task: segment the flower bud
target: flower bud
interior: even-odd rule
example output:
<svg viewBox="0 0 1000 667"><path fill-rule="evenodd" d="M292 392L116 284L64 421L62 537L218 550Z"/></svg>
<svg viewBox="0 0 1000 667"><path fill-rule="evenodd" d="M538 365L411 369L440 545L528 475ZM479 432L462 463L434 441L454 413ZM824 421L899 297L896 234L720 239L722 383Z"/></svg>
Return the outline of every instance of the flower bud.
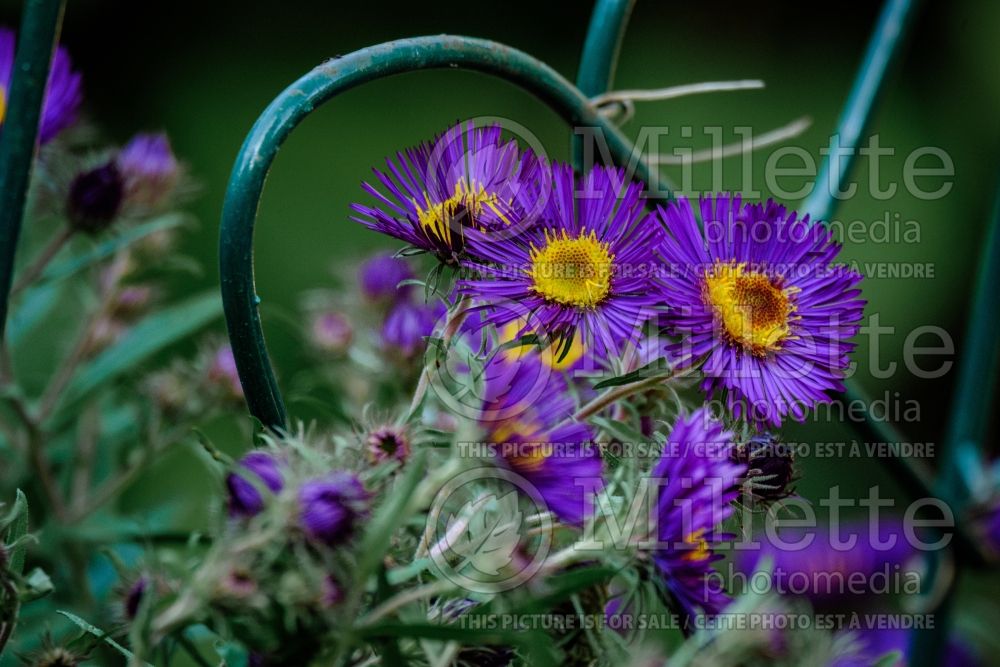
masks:
<svg viewBox="0 0 1000 667"><path fill-rule="evenodd" d="M124 179L125 200L128 206L150 210L162 207L175 191L180 180L181 172L180 166L173 153L166 133L139 134L132 138L119 152L116 163Z"/></svg>
<svg viewBox="0 0 1000 667"><path fill-rule="evenodd" d="M76 654L65 648L57 646L48 646L35 656L31 658L28 664L32 667L76 667L81 664L83 657Z"/></svg>
<svg viewBox="0 0 1000 667"><path fill-rule="evenodd" d="M72 226L79 231L89 234L96 234L106 229L113 223L121 208L124 194L124 185L120 171L114 162L108 162L79 174L71 182L67 204L67 215Z"/></svg>
<svg viewBox="0 0 1000 667"><path fill-rule="evenodd" d="M145 575L140 575L125 591L124 598L122 603L125 619L131 621L135 619L138 613L139 608L150 586L150 579Z"/></svg>
<svg viewBox="0 0 1000 667"><path fill-rule="evenodd" d="M746 443L736 445L732 450L731 458L736 462L747 466L747 472L743 482L743 489L753 497L764 502L771 502L788 497L793 493L792 485L796 474L793 451L786 445L779 442L773 434L765 433L753 437Z"/></svg>
<svg viewBox="0 0 1000 667"><path fill-rule="evenodd" d="M391 460L405 461L408 457L410 452L410 443L405 428L387 425L373 429L364 439L370 460L374 463L379 463Z"/></svg>
<svg viewBox="0 0 1000 667"><path fill-rule="evenodd" d="M244 395L232 349L229 345L224 345L217 349L212 358L207 374L209 382L221 388L228 398L237 399L242 399Z"/></svg>
<svg viewBox="0 0 1000 667"><path fill-rule="evenodd" d="M345 472L335 472L322 477L305 482L299 492L300 520L302 528L309 537L328 546L335 546L348 540L353 534L358 522L368 515L369 495L360 481L355 475Z"/></svg>
<svg viewBox="0 0 1000 667"><path fill-rule="evenodd" d="M263 510L265 501L259 489L263 487L276 494L280 492L285 484L279 462L271 455L263 451L254 451L245 455L237 465L237 471L230 472L226 478L226 486L229 494L228 507L230 516L254 516ZM248 477L255 478L252 482Z"/></svg>
<svg viewBox="0 0 1000 667"><path fill-rule="evenodd" d="M311 342L319 351L333 355L341 355L349 348L353 335L353 330L346 317L336 312L331 311L317 314L313 317L311 327Z"/></svg>
<svg viewBox="0 0 1000 667"><path fill-rule="evenodd" d="M114 318L132 321L144 313L153 298L154 292L153 288L147 285L129 285L118 290L111 299L109 305L109 311Z"/></svg>

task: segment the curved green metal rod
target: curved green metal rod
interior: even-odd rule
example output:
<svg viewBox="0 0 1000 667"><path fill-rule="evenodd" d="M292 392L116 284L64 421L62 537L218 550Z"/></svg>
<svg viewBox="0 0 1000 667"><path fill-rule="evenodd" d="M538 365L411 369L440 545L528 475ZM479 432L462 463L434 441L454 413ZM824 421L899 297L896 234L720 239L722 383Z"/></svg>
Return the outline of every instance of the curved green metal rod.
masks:
<svg viewBox="0 0 1000 667"><path fill-rule="evenodd" d="M833 149L823 162L813 192L804 205L804 210L814 220L828 221L835 212L840 201L833 194L841 189L853 165L857 147L870 122L875 104L884 86L885 76L898 51L913 13L915 3L911 0L887 0L873 31L847 101L840 117L835 135L841 146L853 148L850 155L833 160ZM896 429L871 414L866 394L854 380L846 383L845 399L848 403L865 406L865 421L856 426L864 436L883 442L899 442L901 436ZM901 457L884 459L890 470L914 496L933 496L933 478L916 461ZM831 150L836 146L836 139L831 139Z"/></svg>
<svg viewBox="0 0 1000 667"><path fill-rule="evenodd" d="M630 15L636 0L597 0L589 23L576 81L577 88L586 96L592 98L607 91L612 84L617 63ZM582 137L573 136L573 159L577 168L582 168Z"/></svg>
<svg viewBox="0 0 1000 667"><path fill-rule="evenodd" d="M816 186L804 206L804 210L810 214L814 220L828 220L835 210L840 200L834 196L834 191L839 191L853 166L859 144L871 120L875 104L882 92L886 73L898 53L900 44L914 14L914 0L887 0L876 24L848 98L837 125L837 130L830 143L831 153L823 163L815 182ZM851 153L844 158L831 159L838 137L840 146L852 148Z"/></svg>
<svg viewBox="0 0 1000 667"><path fill-rule="evenodd" d="M612 83L629 18L636 0L597 0L590 21L581 58L576 84L580 91L589 98L607 92Z"/></svg>
<svg viewBox="0 0 1000 667"><path fill-rule="evenodd" d="M64 0L28 0L25 5L7 99L7 107L0 136L0 341L4 334L16 253L36 148L36 142L50 64L58 37L64 6Z"/></svg>
<svg viewBox="0 0 1000 667"><path fill-rule="evenodd" d="M400 73L431 68L463 67L502 77L537 96L572 125L596 127L603 132L613 161L622 165L634 165L637 177L645 181L653 192L668 192L665 181L636 154L633 146L616 127L597 114L586 96L552 68L520 51L488 40L441 35L399 40L370 47L320 65L287 88L262 113L248 135L235 162L227 190L220 233L220 271L224 311L235 360L250 412L267 426L279 429L287 424L287 414L267 352L258 309L260 301L255 291L253 271L253 230L265 178L282 142L308 114L340 93L367 82Z"/></svg>

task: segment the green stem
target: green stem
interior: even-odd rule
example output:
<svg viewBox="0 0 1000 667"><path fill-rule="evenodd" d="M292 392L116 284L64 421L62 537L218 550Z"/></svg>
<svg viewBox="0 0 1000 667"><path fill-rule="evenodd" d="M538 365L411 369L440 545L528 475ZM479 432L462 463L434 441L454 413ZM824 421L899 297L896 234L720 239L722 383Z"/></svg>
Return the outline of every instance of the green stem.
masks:
<svg viewBox="0 0 1000 667"><path fill-rule="evenodd" d="M573 416L573 420L580 421L586 419L618 401L650 388L657 386L673 376L672 372L654 375L636 382L611 389L596 397L577 411Z"/></svg>
<svg viewBox="0 0 1000 667"><path fill-rule="evenodd" d="M40 276L46 267L71 238L76 229L66 224L50 241L42 250L37 257L18 277L17 281L11 289L11 296L13 297L26 288Z"/></svg>
<svg viewBox="0 0 1000 667"><path fill-rule="evenodd" d="M8 103L0 136L0 340L4 334L16 253L30 180L43 101L50 64L57 39L62 16L63 0L27 0L18 38L17 49L7 99Z"/></svg>
<svg viewBox="0 0 1000 667"><path fill-rule="evenodd" d="M227 191L220 232L220 277L225 317L237 366L250 412L268 426L279 430L287 424L287 414L268 355L261 325L253 272L253 229L265 179L280 146L295 127L313 110L345 91L371 81L404 72L438 68L466 68L498 76L534 94L573 125L600 129L615 163L634 167L636 177L647 183L653 193L669 193L664 180L642 159L622 133L595 110L589 99L552 68L522 52L492 41L448 35L406 39L373 46L325 63L299 79L277 97L261 115L244 142L233 169Z"/></svg>

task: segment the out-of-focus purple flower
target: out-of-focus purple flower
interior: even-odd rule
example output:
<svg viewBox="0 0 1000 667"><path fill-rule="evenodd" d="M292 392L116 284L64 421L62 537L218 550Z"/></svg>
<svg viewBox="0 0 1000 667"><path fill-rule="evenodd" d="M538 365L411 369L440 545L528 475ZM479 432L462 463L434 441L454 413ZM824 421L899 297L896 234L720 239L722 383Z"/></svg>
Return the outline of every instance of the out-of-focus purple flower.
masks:
<svg viewBox="0 0 1000 667"><path fill-rule="evenodd" d="M919 582L919 571L913 560L918 550L908 542L902 522L898 519L886 517L873 531L867 520L846 522L836 528L786 529L779 534L781 545L769 543L764 539L760 551L740 551L736 561L737 568L748 575L756 571L759 563L766 557L771 563L771 587L780 594L805 596L819 610L831 605L893 593L899 590L905 593L911 588L916 589Z"/></svg>
<svg viewBox="0 0 1000 667"><path fill-rule="evenodd" d="M412 291L412 285L397 287L401 282L415 277L408 262L404 259L385 254L372 256L362 264L359 270L359 278L362 294L371 301L388 301L392 302L409 297Z"/></svg>
<svg viewBox="0 0 1000 667"><path fill-rule="evenodd" d="M126 589L123 605L126 620L132 621L136 618L140 606L145 595L149 588L151 582L146 575L141 575Z"/></svg>
<svg viewBox="0 0 1000 667"><path fill-rule="evenodd" d="M339 355L344 353L350 345L353 335L353 329L345 316L337 312L329 311L313 315L310 330L312 344L319 350L328 354Z"/></svg>
<svg viewBox="0 0 1000 667"><path fill-rule="evenodd" d="M730 457L734 436L712 417L708 409L702 408L687 416L679 417L668 437L664 452L651 474L659 483L655 518L659 545L652 555L666 585L686 616L693 616L700 610L709 615L718 614L730 601L721 586L710 580L713 562L723 556L713 553L713 545L729 537L716 531L720 524L733 513L732 503L738 495L737 481L745 472L745 467L733 462Z"/></svg>
<svg viewBox="0 0 1000 667"><path fill-rule="evenodd" d="M242 399L244 395L232 349L228 344L220 347L214 354L206 375L210 382L219 386L233 398Z"/></svg>
<svg viewBox="0 0 1000 667"><path fill-rule="evenodd" d="M229 473L226 478L226 484L228 491L228 508L230 515L247 517L257 515L264 507L265 501L260 491L261 488L267 488L274 494L282 490L284 482L280 463L272 455L262 451L254 451L245 455L238 463L235 470ZM256 478L251 481L250 476Z"/></svg>
<svg viewBox="0 0 1000 667"><path fill-rule="evenodd" d="M369 432L364 440L371 460L376 463L392 460L405 461L410 453L410 444L408 434L404 428L392 425L385 425L376 428Z"/></svg>
<svg viewBox="0 0 1000 667"><path fill-rule="evenodd" d="M81 75L73 71L71 61L67 51L61 45L56 51L52 63L42 110L38 136L40 144L45 144L57 136L61 131L75 122L82 98ZM0 128L2 128L7 106L10 102L10 87L13 69L16 41L16 33L5 27L0 27Z"/></svg>
<svg viewBox="0 0 1000 667"><path fill-rule="evenodd" d="M408 358L424 350L425 338L433 333L436 323L445 315L446 307L438 301L431 304L417 304L404 301L396 304L389 313L382 326L382 342L388 349L397 351Z"/></svg>
<svg viewBox="0 0 1000 667"><path fill-rule="evenodd" d="M136 134L119 152L116 163L125 183L125 200L128 205L149 209L155 209L163 205L171 196L179 183L181 171L180 166L173 153L167 135L163 133Z"/></svg>
<svg viewBox="0 0 1000 667"><path fill-rule="evenodd" d="M333 576L328 576L323 580L322 587L322 593L320 601L321 606L328 609L337 605L344 599L344 591Z"/></svg>
<svg viewBox="0 0 1000 667"><path fill-rule="evenodd" d="M498 462L519 475L536 488L548 509L566 524L581 525L592 512L592 496L602 488L602 462L591 431L586 424L571 420L574 403L562 375L543 363L537 354L520 357L515 363L497 353L484 369L485 391L478 419L488 441L497 447Z"/></svg>
<svg viewBox="0 0 1000 667"><path fill-rule="evenodd" d="M353 534L359 521L364 519L368 513L370 496L359 479L351 473L339 471L304 483L299 491L300 519L302 527L308 536L329 546L335 546L348 540Z"/></svg>
<svg viewBox="0 0 1000 667"><path fill-rule="evenodd" d="M70 185L66 209L67 217L74 228L88 234L96 234L108 228L115 220L121 208L124 194L124 184L121 173L113 160L105 163L76 175Z"/></svg>

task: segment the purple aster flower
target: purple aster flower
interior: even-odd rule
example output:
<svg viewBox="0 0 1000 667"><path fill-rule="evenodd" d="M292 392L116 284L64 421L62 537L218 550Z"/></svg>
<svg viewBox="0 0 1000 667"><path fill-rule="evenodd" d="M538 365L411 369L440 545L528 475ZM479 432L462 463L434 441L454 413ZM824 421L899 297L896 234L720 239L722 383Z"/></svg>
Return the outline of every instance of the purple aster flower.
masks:
<svg viewBox="0 0 1000 667"><path fill-rule="evenodd" d="M747 469L729 459L735 436L712 417L707 409L701 408L690 415L679 417L667 439L663 454L651 474L658 484L655 522L657 530L658 545L652 556L667 588L685 616L690 617L700 610L709 615L718 614L729 601L729 597L710 578L713 572L712 563L723 556L713 552L713 546L729 537L717 531L718 526L733 513L732 501L738 496L738 481Z"/></svg>
<svg viewBox="0 0 1000 667"><path fill-rule="evenodd" d="M349 348L353 335L353 330L347 318L338 312L329 311L313 315L310 331L312 344L320 351L335 355L343 354Z"/></svg>
<svg viewBox="0 0 1000 667"><path fill-rule="evenodd" d="M282 490L284 482L280 464L272 455L262 451L254 451L245 455L238 463L235 470L227 475L226 482L229 497L228 502L229 515L248 517L256 515L263 510L265 501L261 493L262 489L267 488L273 493L278 493Z"/></svg>
<svg viewBox="0 0 1000 667"><path fill-rule="evenodd" d="M319 542L332 546L345 542L352 536L359 522L368 516L370 496L359 479L351 473L339 471L305 482L299 492L300 519L301 525L307 535Z"/></svg>
<svg viewBox="0 0 1000 667"><path fill-rule="evenodd" d="M54 55L43 105L39 129L39 142L44 145L54 138L64 129L76 122L78 109L82 100L81 75L73 71L71 61L67 51L60 46ZM16 37L15 32L5 27L0 27L0 128L2 126L9 100L9 94L15 55Z"/></svg>
<svg viewBox="0 0 1000 667"><path fill-rule="evenodd" d="M574 402L561 375L553 372L539 360L538 355L522 356L514 364L498 353L486 366L484 373L484 395L478 421L487 433L486 441L496 445L499 463L518 474L535 487L550 511L566 524L581 525L592 512L592 498L602 487L602 462L591 431L587 424L572 421Z"/></svg>
<svg viewBox="0 0 1000 667"><path fill-rule="evenodd" d="M382 254L370 258L363 263L359 270L359 281L363 295L371 301L384 301L393 302L408 297L412 291L412 286L398 287L399 283L415 277L409 264L406 260L386 254Z"/></svg>
<svg viewBox="0 0 1000 667"><path fill-rule="evenodd" d="M645 214L640 196L642 184L625 182L625 171L597 166L577 184L568 165L553 166L553 190L539 223L510 238L491 239L480 246L479 253L488 263L471 265L481 277L459 282L460 289L482 302L490 315L486 320L501 328L526 313L557 350L569 343L577 330L582 331L584 346L618 353L628 341L638 342L640 326L658 310L662 297L655 287L660 262L656 254L665 234L657 218ZM494 311L488 310L492 304L502 305Z"/></svg>
<svg viewBox="0 0 1000 667"><path fill-rule="evenodd" d="M70 185L66 209L67 217L74 228L88 234L96 234L108 228L115 220L121 210L124 194L124 184L122 176L114 161L110 161L80 173L75 176Z"/></svg>
<svg viewBox="0 0 1000 667"><path fill-rule="evenodd" d="M426 337L432 334L437 323L446 313L446 307L439 301L429 304L415 303L404 301L395 305L389 313L383 323L381 334L383 344L390 349L400 352L403 356L408 358L423 351Z"/></svg>
<svg viewBox="0 0 1000 667"><path fill-rule="evenodd" d="M689 201L681 199L659 210L670 232L662 257L672 266L672 276L663 282L663 298L672 306L667 316L668 331L680 337L673 351L680 369L703 363L703 390L725 392L731 413L763 425L779 426L787 414L802 422L807 408L831 400L826 392L843 390L842 382L865 305L857 286L862 277L856 272L832 264L840 248L825 225L815 224L775 203L740 205L740 198L721 195L700 201L701 226Z"/></svg>
<svg viewBox="0 0 1000 667"><path fill-rule="evenodd" d="M164 132L152 134L137 134L122 148L117 157L116 163L124 179L126 202L130 205L144 209L155 209L163 205L174 192L179 182L181 173L180 166L172 151L168 137Z"/></svg>
<svg viewBox="0 0 1000 667"><path fill-rule="evenodd" d="M387 194L367 182L361 187L376 199L375 206L355 204L351 207L358 215L351 218L372 229L399 239L434 255L443 263L454 265L464 256L476 257L479 240L492 233L515 228L531 216L531 199L525 195L537 191L539 181L545 174L538 159L529 151L521 152L514 141L502 141L500 126L477 128L471 122L451 127L431 142L397 153L396 158L387 160L388 173L372 170Z"/></svg>
<svg viewBox="0 0 1000 667"><path fill-rule="evenodd" d="M742 551L736 561L737 568L748 575L757 571L759 563L766 557L771 564L770 586L780 594L805 596L816 608L825 609L853 600L868 599L876 595L908 590L908 585L916 588L919 582L919 564L914 559L918 552L908 541L901 520L885 517L873 531L867 520L845 522L839 526L807 529L783 529L780 535L780 544L764 543L759 551Z"/></svg>

